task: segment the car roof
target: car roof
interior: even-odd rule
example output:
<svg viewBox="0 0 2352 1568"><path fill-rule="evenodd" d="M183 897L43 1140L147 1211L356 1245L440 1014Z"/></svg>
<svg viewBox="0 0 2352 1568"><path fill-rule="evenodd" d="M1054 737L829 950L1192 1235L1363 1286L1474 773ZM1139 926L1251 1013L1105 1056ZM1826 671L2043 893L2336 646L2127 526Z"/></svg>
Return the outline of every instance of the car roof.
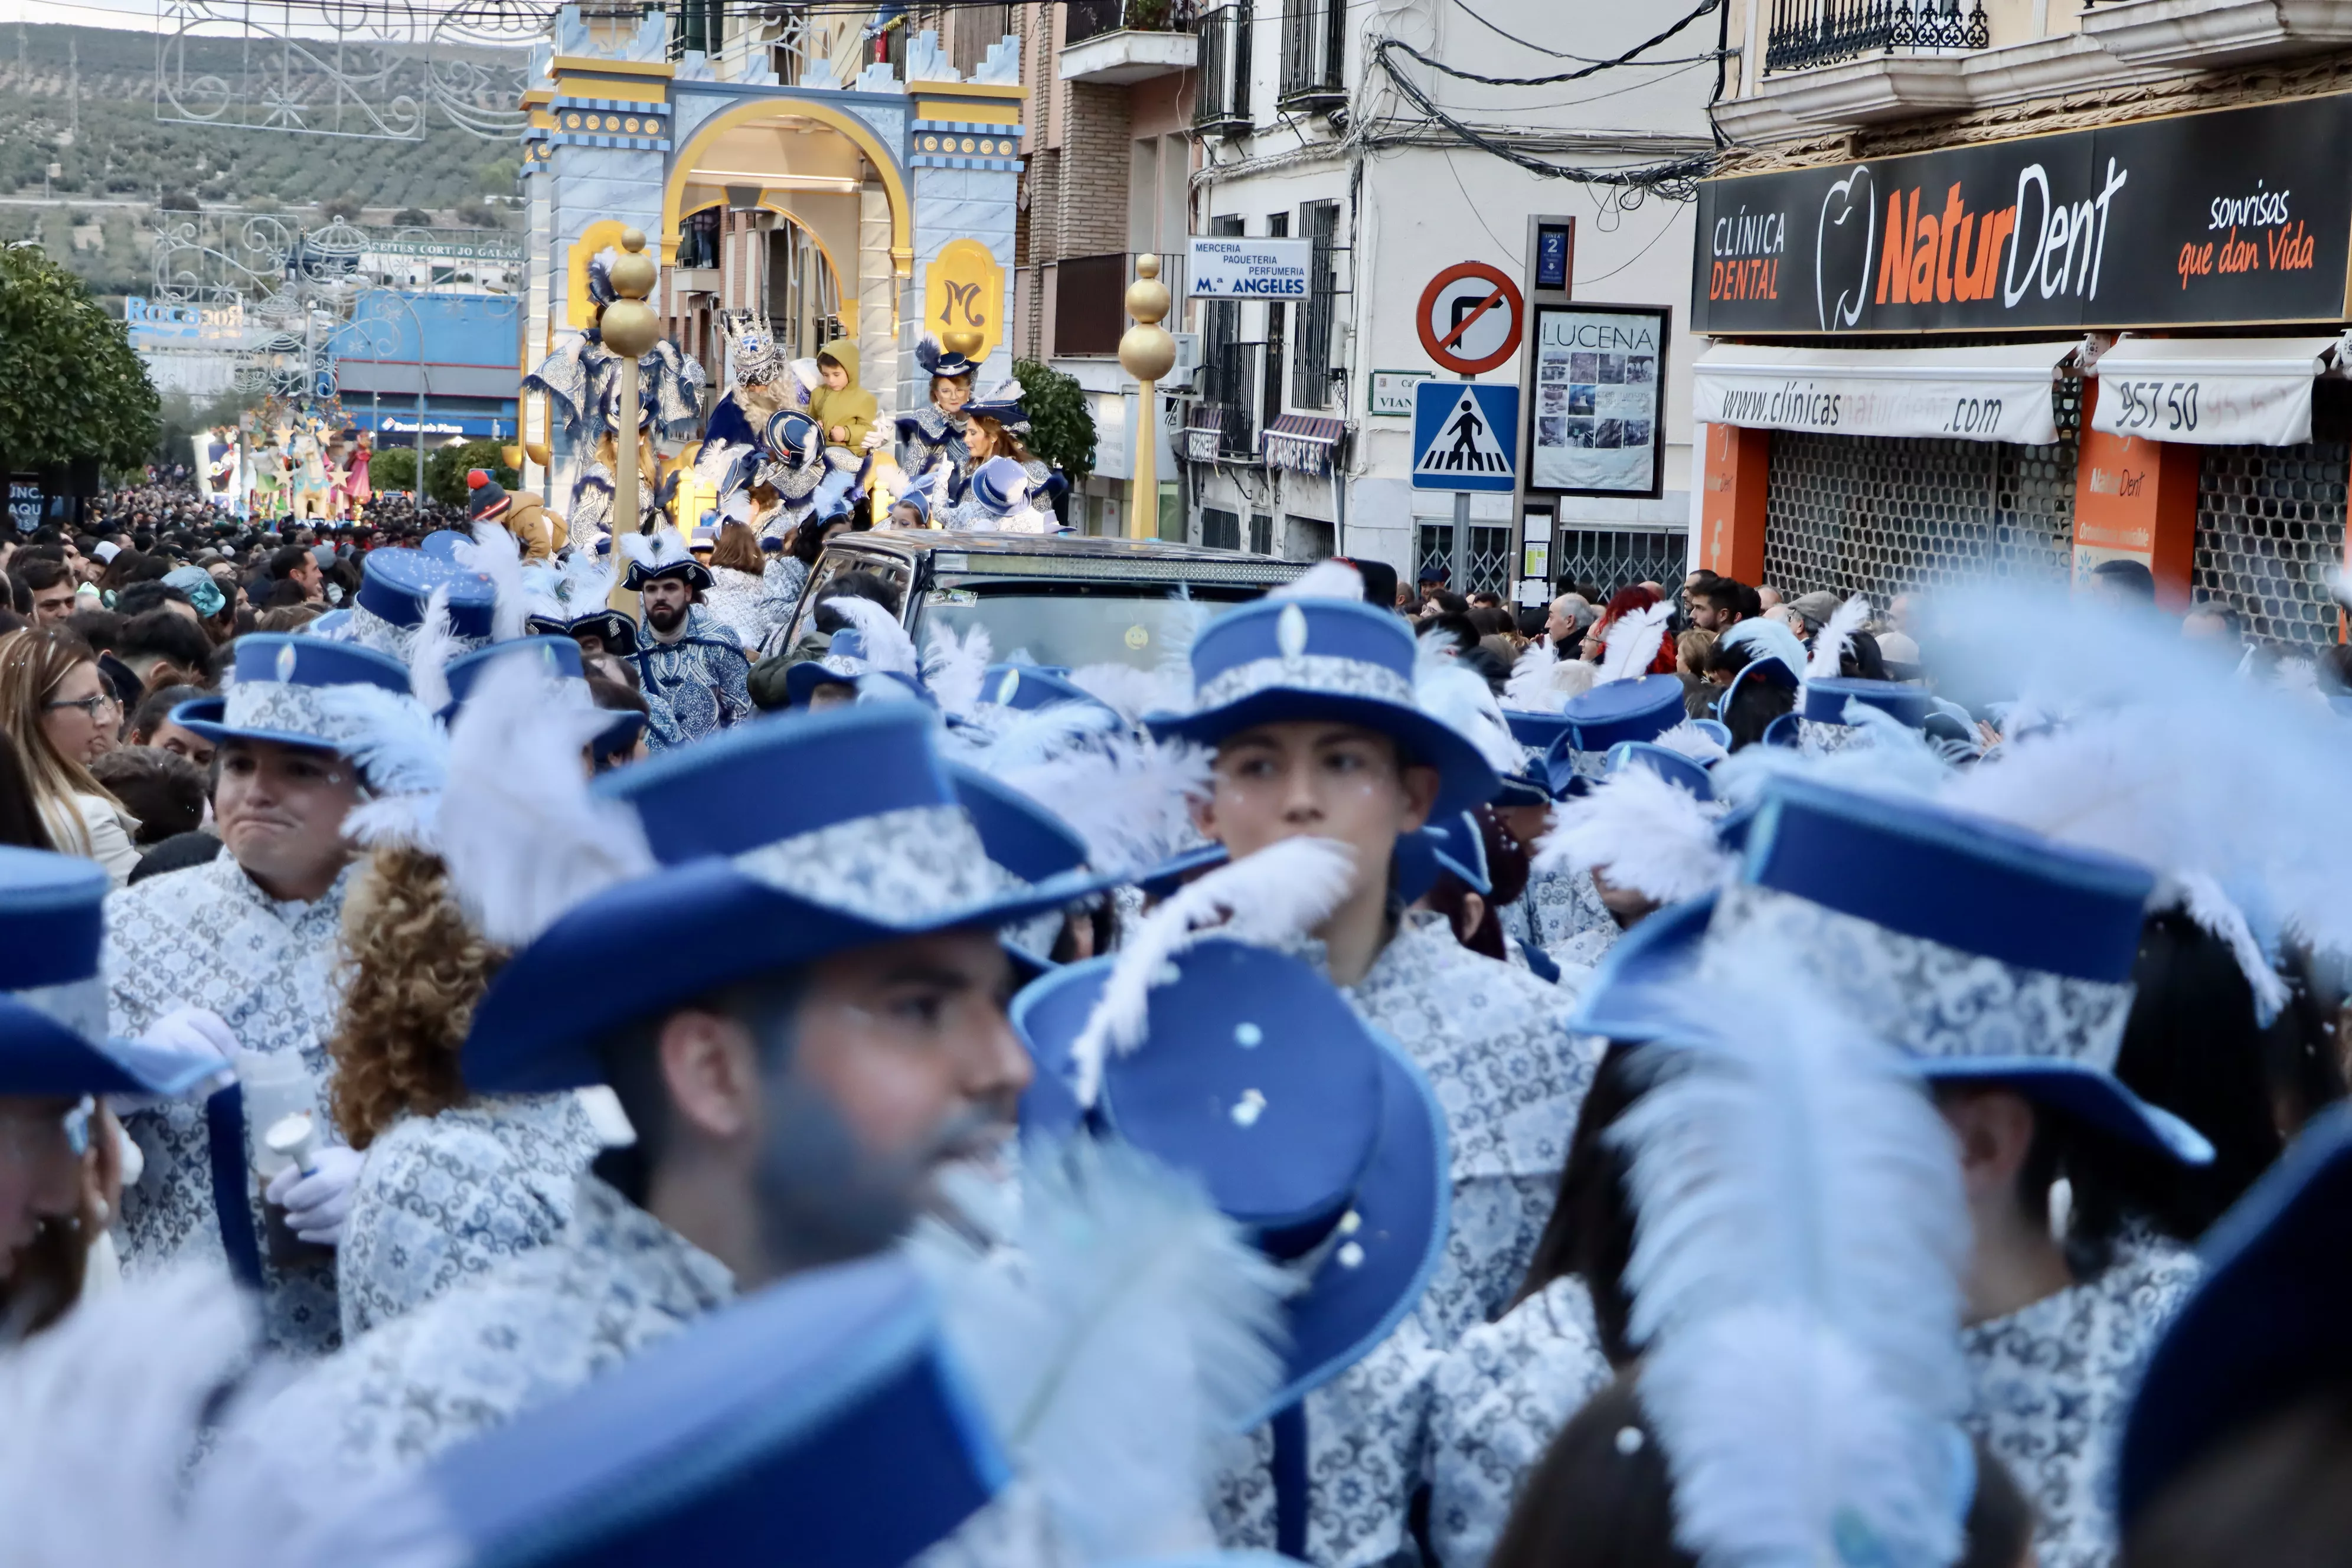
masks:
<svg viewBox="0 0 2352 1568"><path fill-rule="evenodd" d="M877 529L831 542L840 546L881 545L916 557L942 551L959 551L973 555L1025 555L1045 554L1094 558L1108 562L1149 560L1261 564L1276 574L1293 575L1304 571L1307 563L1251 555L1240 552L1151 539L1136 539L1066 534L1034 534L992 531L968 531L923 529Z"/></svg>
<svg viewBox="0 0 2352 1568"><path fill-rule="evenodd" d="M1226 584L1243 587L1272 587L1298 576L1309 563L1170 542L1082 536L924 530L875 530L837 538L825 544L825 552L868 560L894 560L919 571L929 562L930 577L1094 580L1097 582Z"/></svg>

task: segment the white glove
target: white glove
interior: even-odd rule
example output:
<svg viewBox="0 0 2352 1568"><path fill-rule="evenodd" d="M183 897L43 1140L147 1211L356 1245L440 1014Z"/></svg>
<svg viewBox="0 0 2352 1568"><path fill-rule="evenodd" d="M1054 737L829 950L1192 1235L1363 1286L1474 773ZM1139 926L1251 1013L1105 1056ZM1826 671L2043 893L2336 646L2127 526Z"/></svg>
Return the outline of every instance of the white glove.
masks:
<svg viewBox="0 0 2352 1568"><path fill-rule="evenodd" d="M180 1079L190 1063L207 1062L216 1064L219 1073L210 1073L184 1092L200 1095L223 1080L241 1046L232 1029L217 1014L201 1007L182 1005L163 1015L135 1040L116 1048L132 1068L165 1079ZM110 1097L119 1114L146 1110L163 1102L164 1096L127 1094Z"/></svg>
<svg viewBox="0 0 2352 1568"><path fill-rule="evenodd" d="M862 449L868 452L877 451L889 442L892 429L877 422L861 443Z"/></svg>
<svg viewBox="0 0 2352 1568"><path fill-rule="evenodd" d="M302 1242L329 1247L339 1245L342 1227L351 1211L354 1188L365 1158L363 1154L342 1145L317 1149L308 1172L290 1164L271 1180L265 1193L268 1201L285 1206L288 1226Z"/></svg>

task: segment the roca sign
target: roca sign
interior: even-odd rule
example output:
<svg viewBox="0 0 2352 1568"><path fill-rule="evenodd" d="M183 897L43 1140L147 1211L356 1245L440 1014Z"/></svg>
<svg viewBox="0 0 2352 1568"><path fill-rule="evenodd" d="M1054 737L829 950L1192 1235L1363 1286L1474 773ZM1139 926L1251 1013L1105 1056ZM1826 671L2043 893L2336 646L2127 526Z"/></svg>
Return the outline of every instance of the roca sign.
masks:
<svg viewBox="0 0 2352 1568"><path fill-rule="evenodd" d="M2350 312L2346 266L2352 250L2352 182L2341 177L2341 150L2352 142L2352 95L2336 95L1813 169L1717 179L1702 185L1693 308L1695 330L1709 334L2003 331L2042 327L2113 328L2341 321Z"/></svg>

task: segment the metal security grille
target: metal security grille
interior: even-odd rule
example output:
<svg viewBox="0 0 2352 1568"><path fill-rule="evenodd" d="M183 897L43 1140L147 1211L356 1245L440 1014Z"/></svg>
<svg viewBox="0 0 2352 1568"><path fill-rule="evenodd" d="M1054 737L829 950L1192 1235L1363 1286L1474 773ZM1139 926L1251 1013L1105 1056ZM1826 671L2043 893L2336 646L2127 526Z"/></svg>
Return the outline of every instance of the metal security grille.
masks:
<svg viewBox="0 0 2352 1568"><path fill-rule="evenodd" d="M1680 531L1637 531L1555 529L1550 568L1553 581L1592 584L1608 594L1643 581L1672 586L1679 584L1686 571L1687 534Z"/></svg>
<svg viewBox="0 0 2352 1568"><path fill-rule="evenodd" d="M2345 559L2347 460L2352 460L2352 441L2322 439L2287 447L2217 447L2205 451L2200 469L2192 578L2193 598L2225 603L2239 614L2249 637L2305 649L2335 643L2337 616L2325 574Z"/></svg>
<svg viewBox="0 0 2352 1568"><path fill-rule="evenodd" d="M1449 583L1454 591L1465 595L1484 591L1507 595L1513 564L1512 531L1507 525L1471 524L1468 529L1467 555L1462 580ZM1434 567L1454 573L1454 524L1449 521L1419 523L1416 571Z"/></svg>
<svg viewBox="0 0 2352 1568"><path fill-rule="evenodd" d="M2071 571L2076 443L2070 434L2049 447L2024 447L1950 439L1867 437L1778 432L1773 436L1767 511L1766 578L1790 595L1827 588L1843 596L1862 590L1882 605L1899 592L1992 577L2011 577L2063 584Z"/></svg>

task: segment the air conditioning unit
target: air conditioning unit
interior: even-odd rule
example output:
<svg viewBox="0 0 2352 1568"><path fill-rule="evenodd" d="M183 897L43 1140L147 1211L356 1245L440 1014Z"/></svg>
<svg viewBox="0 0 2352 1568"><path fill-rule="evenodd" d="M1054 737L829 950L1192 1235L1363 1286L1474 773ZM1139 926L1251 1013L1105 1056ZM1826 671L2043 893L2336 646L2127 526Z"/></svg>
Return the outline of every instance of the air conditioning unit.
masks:
<svg viewBox="0 0 2352 1568"><path fill-rule="evenodd" d="M1175 332L1171 334L1175 348L1174 364L1160 384L1164 391L1182 391L1193 389L1197 382L1202 353L1202 337L1198 332Z"/></svg>

